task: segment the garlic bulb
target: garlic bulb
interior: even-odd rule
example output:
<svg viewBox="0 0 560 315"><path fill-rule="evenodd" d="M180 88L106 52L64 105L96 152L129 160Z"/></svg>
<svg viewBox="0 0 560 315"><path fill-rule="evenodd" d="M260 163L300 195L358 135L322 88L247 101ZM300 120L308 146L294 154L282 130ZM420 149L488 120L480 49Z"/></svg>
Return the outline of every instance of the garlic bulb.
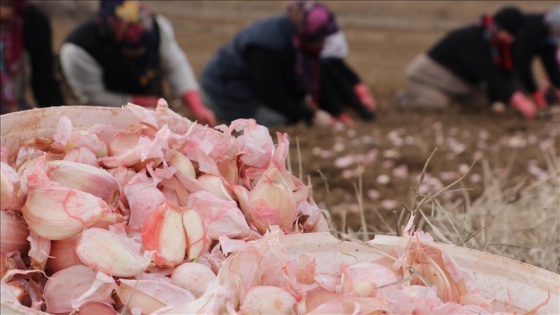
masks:
<svg viewBox="0 0 560 315"><path fill-rule="evenodd" d="M202 297L208 286L216 280L216 276L212 270L207 266L200 263L188 262L180 265L175 268L171 276L172 283L191 292L196 298Z"/></svg>
<svg viewBox="0 0 560 315"><path fill-rule="evenodd" d="M294 195L289 185L284 179L283 175L274 164L271 164L267 170L261 177L249 195L249 214L253 223L260 233L265 233L270 225L278 225L282 230L286 230L290 228L294 222L297 214L297 207Z"/></svg>
<svg viewBox="0 0 560 315"><path fill-rule="evenodd" d="M151 251L155 251L153 259L158 266L172 267L182 262L185 257L187 245L186 235L183 225L183 216L184 209L167 202L155 209L144 222L142 230L142 242L146 250Z"/></svg>
<svg viewBox="0 0 560 315"><path fill-rule="evenodd" d="M29 235L28 227L24 219L17 214L5 211L0 211L0 252L4 254L14 251L18 251L22 254L27 252L29 250L30 244L27 239Z"/></svg>
<svg viewBox="0 0 560 315"><path fill-rule="evenodd" d="M107 213L113 211L105 201L88 193L72 189L67 187L47 186L33 186L29 189L26 202L22 209L23 215L29 226L30 230L34 231L37 235L50 240L59 240L67 238L77 234L87 227L91 226L101 219Z"/></svg>
<svg viewBox="0 0 560 315"><path fill-rule="evenodd" d="M60 184L63 186L89 193L105 201L112 206L116 206L120 195L119 185L116 179L106 171L100 168L93 166L69 161L59 160L57 161L50 161L46 163L46 169L47 175L51 180Z"/></svg>
<svg viewBox="0 0 560 315"><path fill-rule="evenodd" d="M145 271L148 267L151 260L141 254L141 245L132 239L127 237L122 226L112 226L110 230L103 229L94 227L84 230L76 248L76 253L80 260L86 265L94 269L116 277L130 277L138 275Z"/></svg>

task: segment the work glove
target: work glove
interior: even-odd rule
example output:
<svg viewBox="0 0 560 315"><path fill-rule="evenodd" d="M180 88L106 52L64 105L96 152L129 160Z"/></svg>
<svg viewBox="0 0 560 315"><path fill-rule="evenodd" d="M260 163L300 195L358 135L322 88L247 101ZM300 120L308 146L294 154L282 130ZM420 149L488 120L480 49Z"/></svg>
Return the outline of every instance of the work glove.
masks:
<svg viewBox="0 0 560 315"><path fill-rule="evenodd" d="M336 121L334 117L332 116L327 112L319 109L315 111L313 118L311 120L311 125L318 127L325 127L332 126L334 125Z"/></svg>
<svg viewBox="0 0 560 315"><path fill-rule="evenodd" d="M214 127L216 124L216 118L213 112L206 107L203 102L198 91L196 90L192 90L183 94L182 99L192 112L196 121L202 125L207 124L211 127Z"/></svg>
<svg viewBox="0 0 560 315"><path fill-rule="evenodd" d="M352 127L356 124L355 123L351 116L347 113L342 113L336 116L336 120L340 121L341 122L346 126L348 127Z"/></svg>
<svg viewBox="0 0 560 315"><path fill-rule="evenodd" d="M546 107L547 105L547 101L543 92L537 90L531 94L535 103L538 109L542 109Z"/></svg>
<svg viewBox="0 0 560 315"><path fill-rule="evenodd" d="M134 95L131 98L131 103L144 107L153 108L157 107L157 103L159 99L159 97L154 96Z"/></svg>
<svg viewBox="0 0 560 315"><path fill-rule="evenodd" d="M535 104L524 95L520 92L516 92L511 96L510 102L514 108L518 111L523 115L525 119L531 120L535 118L537 113L537 108Z"/></svg>
<svg viewBox="0 0 560 315"><path fill-rule="evenodd" d="M354 86L354 91L358 98L358 101L366 107L369 111L374 112L377 110L377 104L375 100L373 98L367 87L364 83L359 83Z"/></svg>

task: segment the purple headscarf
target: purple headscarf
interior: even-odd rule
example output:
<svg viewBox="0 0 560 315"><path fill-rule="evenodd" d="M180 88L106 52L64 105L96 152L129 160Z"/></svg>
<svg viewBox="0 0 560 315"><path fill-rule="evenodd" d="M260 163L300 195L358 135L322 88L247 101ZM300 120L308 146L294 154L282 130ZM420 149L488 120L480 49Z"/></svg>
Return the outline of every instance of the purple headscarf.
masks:
<svg viewBox="0 0 560 315"><path fill-rule="evenodd" d="M318 99L320 82L319 75L319 58L321 47L316 45L339 30L334 14L324 5L318 2L301 0L290 1L287 10L289 15L294 25L294 33L292 41L296 52L296 76L298 87L301 91L310 93ZM309 49L309 45L315 45L314 49Z"/></svg>

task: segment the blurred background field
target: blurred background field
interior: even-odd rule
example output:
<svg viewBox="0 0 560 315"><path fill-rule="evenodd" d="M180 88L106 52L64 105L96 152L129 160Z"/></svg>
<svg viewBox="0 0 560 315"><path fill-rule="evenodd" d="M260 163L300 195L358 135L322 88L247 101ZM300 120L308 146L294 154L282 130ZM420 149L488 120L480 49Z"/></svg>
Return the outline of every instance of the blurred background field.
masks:
<svg viewBox="0 0 560 315"><path fill-rule="evenodd" d="M288 132L291 140L290 160L293 173L310 182L314 188L314 198L321 207L328 210L335 230L353 233L360 240L367 229L369 239L378 234L397 234L404 224L409 209L415 209L414 199L427 197L427 202L417 211L416 222L423 229L431 231L436 240L470 247L514 258L559 273L560 237L558 231L560 216L560 116L553 114L533 122L525 122L510 110L500 117L484 110L478 111L456 108L440 114L400 113L395 107L395 94L404 83L404 69L414 56L426 50L449 30L471 22L484 13L490 13L505 5L515 5L527 12L542 12L558 3L551 1L328 1L328 5L334 10L346 34L350 48L348 62L358 72L374 94L380 106L377 120L373 122L359 122L355 128L313 129L301 124L270 131ZM239 30L256 20L284 11L285 1L151 1L147 5L153 10L170 18L180 44L198 76L215 51ZM93 1L43 1L42 5L52 16L55 52L72 28L92 14L98 3ZM429 198L464 175L464 179L435 198ZM417 185L424 166L433 152L421 184ZM190 115L170 99L175 110ZM362 213L365 219L365 229L361 217Z"/></svg>

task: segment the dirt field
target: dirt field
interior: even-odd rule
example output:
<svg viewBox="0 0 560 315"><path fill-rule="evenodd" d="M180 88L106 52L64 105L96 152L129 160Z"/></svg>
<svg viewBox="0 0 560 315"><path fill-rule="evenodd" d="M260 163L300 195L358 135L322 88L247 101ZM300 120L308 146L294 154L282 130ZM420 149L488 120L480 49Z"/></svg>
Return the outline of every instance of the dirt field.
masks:
<svg viewBox="0 0 560 315"><path fill-rule="evenodd" d="M377 121L367 123L361 122L353 129L314 129L301 125L277 129L289 134L292 142L291 161L293 172L312 183L314 187L314 198L320 206L330 210L339 230L345 225L355 230L359 228L359 206L355 188L362 179L363 208L369 225L384 229L377 213L391 219L393 210L400 211L403 204L409 205L414 194L411 187L416 185L418 176L431 153L437 149L427 169L428 178L420 192L435 192L452 182L474 162L478 160L463 182L469 197L474 201L484 189L483 161L487 161L494 176L509 175L514 184L524 180L530 183L536 181L539 168L545 168L542 150L552 147L560 154L560 116L545 117L533 122L525 122L512 111L500 116L487 112L453 108L443 114L399 113L395 106L395 93L402 87L404 69L414 56L426 50L450 29L469 23L484 12L490 13L508 2L491 1L405 1L401 2L367 1L334 1L328 3L337 14L349 42L350 54L347 60L358 72L373 92L380 106ZM173 24L178 40L198 75L215 51L243 27L258 19L283 12L285 2L217 1L194 2L190 1L148 2L153 11L167 16ZM58 11L53 22L56 49L65 36L86 14L78 14L70 9ZM555 2L526 2L515 2L522 10L538 12L553 6ZM443 202L452 203L465 196L465 192L445 194Z"/></svg>

